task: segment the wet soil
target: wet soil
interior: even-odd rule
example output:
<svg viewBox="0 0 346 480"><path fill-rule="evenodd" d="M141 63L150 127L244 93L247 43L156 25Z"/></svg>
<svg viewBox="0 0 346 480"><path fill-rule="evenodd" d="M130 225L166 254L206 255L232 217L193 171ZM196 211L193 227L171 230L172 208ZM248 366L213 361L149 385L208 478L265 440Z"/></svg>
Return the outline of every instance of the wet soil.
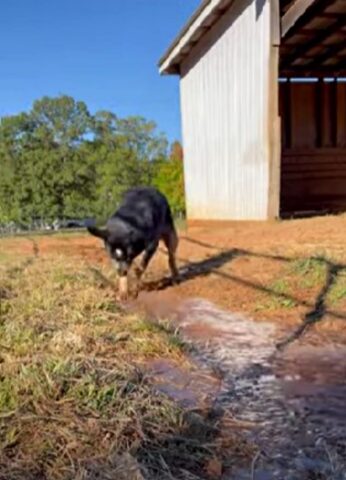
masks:
<svg viewBox="0 0 346 480"><path fill-rule="evenodd" d="M300 341L287 347L284 351L277 351L276 346L278 328L271 322L256 322L247 316L223 310L208 301L196 298L178 303L162 293L143 293L138 300L138 305L152 318L168 317L179 328L184 339L194 346L192 356L199 368L187 373L175 366L159 363L157 368L153 365L152 378L156 386L187 406L197 405L209 401L232 416L242 425L247 425L246 434L248 439L258 447L258 454L251 465L238 471L227 472L221 477L225 480L266 479L294 480L331 479L346 479L346 349L344 345L330 344L314 346Z"/></svg>

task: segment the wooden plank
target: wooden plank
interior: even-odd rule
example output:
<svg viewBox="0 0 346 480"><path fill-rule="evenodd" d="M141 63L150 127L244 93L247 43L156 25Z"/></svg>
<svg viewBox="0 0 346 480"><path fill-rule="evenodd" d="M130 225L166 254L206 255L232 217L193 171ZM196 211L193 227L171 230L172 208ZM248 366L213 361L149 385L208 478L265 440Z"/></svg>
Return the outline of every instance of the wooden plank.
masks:
<svg viewBox="0 0 346 480"><path fill-rule="evenodd" d="M318 148L320 149L312 148L294 148L290 149L284 150L284 154L287 155L292 155L296 156L298 155L320 157L326 156L333 155L337 156L346 154L345 153L345 148Z"/></svg>
<svg viewBox="0 0 346 480"><path fill-rule="evenodd" d="M323 15L327 8L335 3L335 0L315 0L315 3L306 11L304 15L300 16L299 18L286 34L285 37L284 35L285 40L290 38L294 35L299 31L299 32L306 27L309 23L315 19L317 15L320 17Z"/></svg>
<svg viewBox="0 0 346 480"><path fill-rule="evenodd" d="M318 54L316 55L314 61L309 64L309 68L316 69L317 69L321 66L323 66L324 62L331 59L336 56L345 49L346 37L346 33L345 31L340 29L340 33L344 36L344 40L326 47L322 54ZM346 19L345 22L346 24Z"/></svg>
<svg viewBox="0 0 346 480"><path fill-rule="evenodd" d="M286 77L313 78L311 77L320 78L329 78L346 77L346 67L343 65L338 65L324 66L317 69L308 68L308 66L299 65L296 65L285 68L280 68L280 77Z"/></svg>
<svg viewBox="0 0 346 480"><path fill-rule="evenodd" d="M282 36L284 37L288 32L296 23L298 20L307 10L310 7L314 4L316 0L296 0L293 4L284 15L282 19Z"/></svg>
<svg viewBox="0 0 346 480"><path fill-rule="evenodd" d="M324 82L321 78L318 82L298 83L294 82L281 84L281 108L283 111L284 149L311 149L313 152L316 148L331 147L346 148L346 83L333 81L331 82Z"/></svg>
<svg viewBox="0 0 346 480"><path fill-rule="evenodd" d="M323 86L324 82L320 77L316 85L315 92L315 113L316 111L315 117L316 139L316 145L319 149L322 145L323 127L323 97L324 91Z"/></svg>
<svg viewBox="0 0 346 480"><path fill-rule="evenodd" d="M279 0L270 0L270 36L271 40L268 83L268 116L269 166L268 211L267 215L269 219L274 219L279 216L280 206L280 190L281 168L281 122L279 114L279 85L278 81L279 73L279 61L280 55L279 50L281 37L280 32L280 4Z"/></svg>
<svg viewBox="0 0 346 480"><path fill-rule="evenodd" d="M337 145L340 149L346 147L346 83L337 82L337 103L335 107L337 111Z"/></svg>
<svg viewBox="0 0 346 480"><path fill-rule="evenodd" d="M346 148L319 148L321 149L312 148L308 149L301 148L297 149L283 149L283 164L287 161L291 162L295 161L308 163L309 162L314 163L335 162L342 162L346 160Z"/></svg>
<svg viewBox="0 0 346 480"><path fill-rule="evenodd" d="M286 70L291 63L300 58L304 57L305 54L315 47L318 46L328 39L328 37L334 34L336 30L341 29L344 25L344 18L339 18L327 27L321 30L312 38L296 47L291 54L284 56L281 66L282 70ZM305 65L300 67L305 69L305 70L309 71L309 65ZM330 66L331 71L334 67ZM328 66L325 67L328 68Z"/></svg>
<svg viewBox="0 0 346 480"><path fill-rule="evenodd" d="M279 0L270 0L271 4L271 10L270 14L271 22L271 42L273 46L280 46L281 42L281 27L280 4Z"/></svg>
<svg viewBox="0 0 346 480"><path fill-rule="evenodd" d="M292 148L292 130L291 121L292 123L291 114L291 82L289 78L288 81L284 84L282 92L283 92L284 110L284 116L283 121L285 136L285 148Z"/></svg>
<svg viewBox="0 0 346 480"><path fill-rule="evenodd" d="M337 179L341 179L345 180L346 176L346 169L345 164L343 169L328 171L323 170L319 171L310 170L288 171L286 170L283 172L286 179L322 179L326 180L334 178ZM345 183L344 186L345 189Z"/></svg>
<svg viewBox="0 0 346 480"><path fill-rule="evenodd" d="M330 111L331 93L330 83L323 82L322 110L322 116L321 120L322 124L322 147L333 147L332 140L332 136Z"/></svg>
<svg viewBox="0 0 346 480"><path fill-rule="evenodd" d="M329 109L330 120L331 130L331 143L333 147L337 147L337 112L336 114L337 106L337 83L335 79L330 85L330 96L331 94Z"/></svg>
<svg viewBox="0 0 346 480"><path fill-rule="evenodd" d="M311 83L291 83L291 101L292 123L292 147L301 148L316 148L316 130L314 118L316 114L315 107L315 96L314 92L315 88L315 84Z"/></svg>
<svg viewBox="0 0 346 480"><path fill-rule="evenodd" d="M346 154L344 160L340 161L331 157L327 159L323 162L318 162L314 161L312 162L307 161L303 158L299 157L299 159L295 158L289 160L287 159L283 162L282 166L282 170L286 172L294 172L298 169L305 172L318 170L321 171L339 171L345 169L346 161Z"/></svg>
<svg viewBox="0 0 346 480"><path fill-rule="evenodd" d="M308 169L316 167L320 170L332 168L343 168L346 162L346 149L343 156L335 156L331 155L320 157L318 155L314 156L294 155L283 153L283 160L282 167L287 170L296 169L298 163L298 167L303 169Z"/></svg>
<svg viewBox="0 0 346 480"><path fill-rule="evenodd" d="M320 149L286 150L283 153L281 195L282 214L312 210L319 212L323 211L334 212L346 211L346 148L322 148Z"/></svg>

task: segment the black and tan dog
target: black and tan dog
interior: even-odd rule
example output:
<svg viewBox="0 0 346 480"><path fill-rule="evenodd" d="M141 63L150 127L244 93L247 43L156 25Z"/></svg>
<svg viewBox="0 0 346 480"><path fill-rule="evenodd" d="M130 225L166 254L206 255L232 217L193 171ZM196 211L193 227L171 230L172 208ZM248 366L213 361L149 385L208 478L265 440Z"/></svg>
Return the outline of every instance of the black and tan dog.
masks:
<svg viewBox="0 0 346 480"><path fill-rule="evenodd" d="M100 238L104 241L105 247L112 260L120 278L119 285L121 299L126 299L128 295L128 273L134 259L144 252L140 265L136 270L137 278L140 279L157 249L160 239L164 242L168 250L169 265L173 278L176 279L178 275L176 264L175 255L178 244L178 238L174 225L170 208L167 200L157 189L146 187L139 187L128 190L125 194L119 208L108 221L106 227L102 229L95 227L88 227L88 231L93 235Z"/></svg>

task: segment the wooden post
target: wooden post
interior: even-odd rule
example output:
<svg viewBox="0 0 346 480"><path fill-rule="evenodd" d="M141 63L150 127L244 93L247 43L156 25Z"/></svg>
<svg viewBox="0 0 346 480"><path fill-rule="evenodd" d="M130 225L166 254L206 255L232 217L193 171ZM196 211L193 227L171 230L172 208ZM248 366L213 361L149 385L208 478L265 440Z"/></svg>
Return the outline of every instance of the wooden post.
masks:
<svg viewBox="0 0 346 480"><path fill-rule="evenodd" d="M279 0L270 0L270 6L271 27L270 38L270 56L269 67L268 90L268 106L269 160L269 180L268 203L268 219L274 219L279 217L280 207L280 188L281 166L281 123L279 115L279 50L281 39L281 29L280 6Z"/></svg>
<svg viewBox="0 0 346 480"><path fill-rule="evenodd" d="M331 134L332 142L331 140L332 146L332 147L336 148L337 146L337 82L335 77L331 85L330 111Z"/></svg>
<svg viewBox="0 0 346 480"><path fill-rule="evenodd" d="M292 147L292 136L291 113L291 103L292 105L291 96L291 78L289 77L284 85L283 90L283 97L284 108L283 112L284 118L283 122L285 131L285 143L284 148L289 149Z"/></svg>
<svg viewBox="0 0 346 480"><path fill-rule="evenodd" d="M323 144L323 131L324 127L323 123L324 117L323 119L324 91L324 83L322 78L319 78L316 85L315 98L315 107L316 137L316 148L321 148Z"/></svg>

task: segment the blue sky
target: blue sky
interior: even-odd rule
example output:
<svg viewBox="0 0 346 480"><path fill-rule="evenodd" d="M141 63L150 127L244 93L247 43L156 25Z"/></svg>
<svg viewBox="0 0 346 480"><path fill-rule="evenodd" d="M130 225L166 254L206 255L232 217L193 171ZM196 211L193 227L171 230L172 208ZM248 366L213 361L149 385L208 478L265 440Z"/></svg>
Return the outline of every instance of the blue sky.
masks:
<svg viewBox="0 0 346 480"><path fill-rule="evenodd" d="M120 116L139 114L157 122L159 129L167 134L170 140L180 137L179 89L177 77L160 77L157 68L157 61L189 16L198 5L200 0L2 0L0 23L0 116L12 114L29 109L34 100L46 95L68 94L86 102L91 112L101 109L112 110Z"/></svg>

